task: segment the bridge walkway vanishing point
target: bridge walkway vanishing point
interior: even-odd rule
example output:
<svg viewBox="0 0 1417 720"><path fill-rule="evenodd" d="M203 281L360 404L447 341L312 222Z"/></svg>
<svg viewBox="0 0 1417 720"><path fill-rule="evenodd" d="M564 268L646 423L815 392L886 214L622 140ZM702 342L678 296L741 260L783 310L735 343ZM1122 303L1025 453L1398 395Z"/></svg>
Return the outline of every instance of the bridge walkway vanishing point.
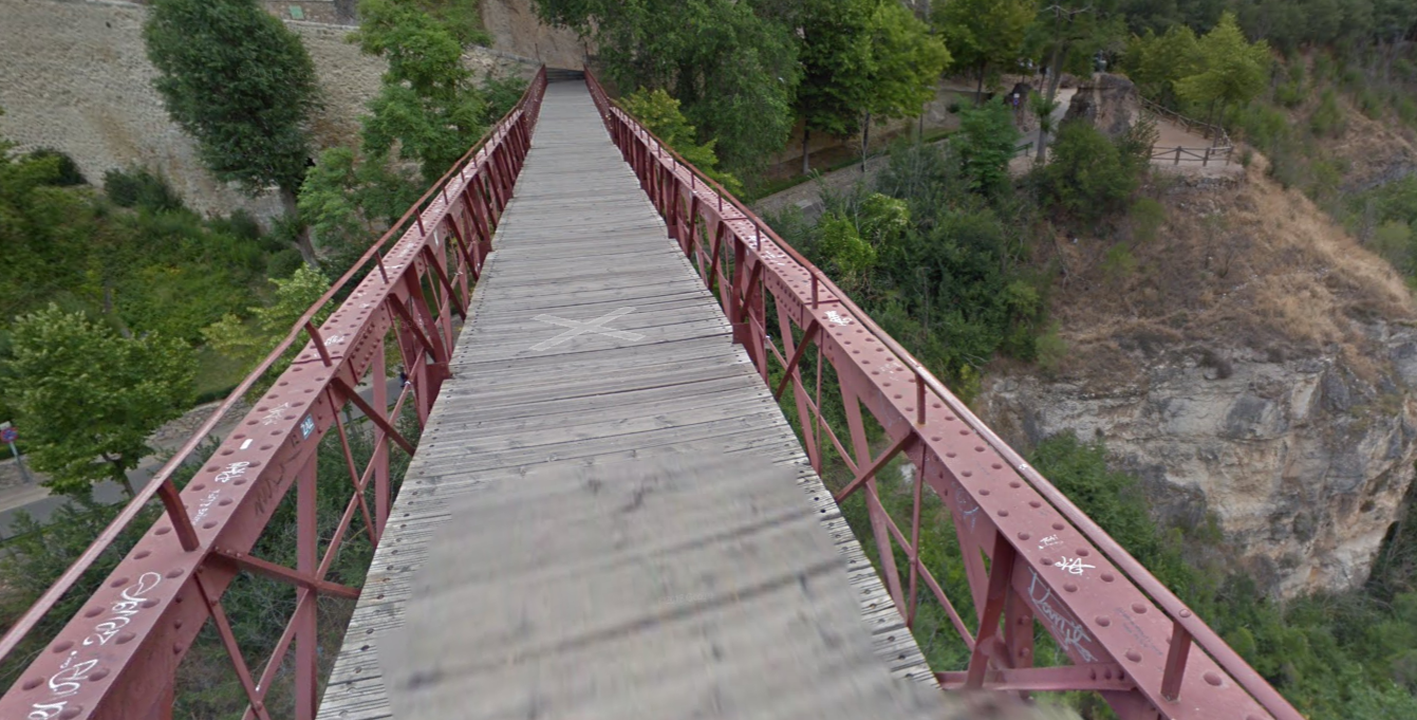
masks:
<svg viewBox="0 0 1417 720"><path fill-rule="evenodd" d="M321 704L320 719L339 720L386 718L940 717L945 702L894 605L742 347L732 344L731 326L614 147L583 84L550 84L530 151L444 382L395 505Z"/></svg>

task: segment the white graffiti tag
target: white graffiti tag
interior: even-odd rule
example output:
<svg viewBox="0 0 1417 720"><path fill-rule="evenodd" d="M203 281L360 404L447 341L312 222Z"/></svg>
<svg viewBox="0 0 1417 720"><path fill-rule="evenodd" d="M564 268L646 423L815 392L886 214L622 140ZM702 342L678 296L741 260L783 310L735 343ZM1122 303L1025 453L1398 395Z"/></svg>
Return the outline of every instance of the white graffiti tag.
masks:
<svg viewBox="0 0 1417 720"><path fill-rule="evenodd" d="M199 505L197 513L193 517L192 522L194 525L202 521L208 514L211 508L219 498L221 491L220 489L214 489L207 495Z"/></svg>
<svg viewBox="0 0 1417 720"><path fill-rule="evenodd" d="M1081 662L1094 662L1096 658L1082 642L1094 642L1082 624L1065 613L1052 607L1049 602L1053 591L1045 584L1041 582L1037 572L1030 568L1031 578L1029 586L1029 599L1033 604L1039 615L1057 631L1056 637L1065 650L1071 650Z"/></svg>
<svg viewBox="0 0 1417 720"><path fill-rule="evenodd" d="M79 692L99 663L98 659L77 661L78 650L72 650L60 666L60 670L48 679L47 684L51 694L46 702L32 704L26 720L49 720L62 716L70 703L68 699ZM156 572L146 572L138 578L136 582L123 590L118 601L113 603L108 617L94 626L92 633L82 642L83 646L104 645L141 613L149 599L149 594L163 580L162 575Z"/></svg>
<svg viewBox="0 0 1417 720"><path fill-rule="evenodd" d="M1068 558L1066 557L1053 565L1074 575L1083 575L1085 569L1095 569L1095 566L1083 564L1081 558Z"/></svg>
<svg viewBox="0 0 1417 720"><path fill-rule="evenodd" d="M849 324L853 321L849 318L843 317L835 310L829 310L827 314L828 319L834 324L844 326Z"/></svg>
<svg viewBox="0 0 1417 720"><path fill-rule="evenodd" d="M1041 539L1038 548L1043 549L1063 544L1057 535L1052 535Z"/></svg>
<svg viewBox="0 0 1417 720"><path fill-rule="evenodd" d="M284 410L289 409L291 403L285 402L270 409L262 419L263 426L268 426L280 421L282 418Z"/></svg>
<svg viewBox="0 0 1417 720"><path fill-rule="evenodd" d="M232 480L243 475L250 464L248 461L237 461L239 462L230 463L222 472L218 473L214 479L215 482L224 483L228 483Z"/></svg>

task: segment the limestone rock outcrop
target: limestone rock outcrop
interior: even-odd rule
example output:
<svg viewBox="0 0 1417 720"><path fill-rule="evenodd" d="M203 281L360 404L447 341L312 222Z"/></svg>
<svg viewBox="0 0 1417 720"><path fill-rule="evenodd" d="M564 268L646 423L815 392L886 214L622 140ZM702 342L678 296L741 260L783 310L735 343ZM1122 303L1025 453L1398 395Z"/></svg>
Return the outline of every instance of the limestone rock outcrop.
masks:
<svg viewBox="0 0 1417 720"><path fill-rule="evenodd" d="M1142 370L1127 382L1101 388L1095 383L1045 380L1033 374L993 378L979 400L981 416L1010 441L1026 447L1060 431L1074 430L1082 440L1101 438L1126 469L1140 476L1161 519L1193 526L1213 512L1240 567L1253 574L1263 587L1284 596L1315 590L1350 588L1363 582L1413 479L1417 448L1417 329L1377 322L1367 326L1374 344L1385 356L1364 359L1383 369L1365 379L1337 353L1291 359L1245 349L1171 348L1147 358ZM1150 354L1138 347L1133 355Z"/></svg>
<svg viewBox="0 0 1417 720"><path fill-rule="evenodd" d="M1072 98L1063 122L1079 119L1085 120L1110 137L1115 138L1127 132L1136 122L1140 115L1140 98L1136 87L1127 77L1106 73L1097 73L1091 78L1082 81Z"/></svg>

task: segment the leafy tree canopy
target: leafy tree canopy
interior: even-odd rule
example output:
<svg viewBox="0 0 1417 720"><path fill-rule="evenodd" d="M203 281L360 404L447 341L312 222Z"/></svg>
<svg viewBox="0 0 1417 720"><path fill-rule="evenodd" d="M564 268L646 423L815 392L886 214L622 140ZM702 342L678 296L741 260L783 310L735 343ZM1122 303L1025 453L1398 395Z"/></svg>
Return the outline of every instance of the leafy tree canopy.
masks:
<svg viewBox="0 0 1417 720"><path fill-rule="evenodd" d="M155 0L143 32L149 58L158 71L155 85L172 119L196 139L202 160L219 180L236 182L253 195L273 185L293 194L300 184L309 155L307 120L318 104L318 89L312 63L299 38L253 0Z"/></svg>
<svg viewBox="0 0 1417 720"><path fill-rule="evenodd" d="M152 335L137 339L124 338L77 312L66 312L54 305L23 317L13 326L12 354L7 369L20 386L11 390L18 424L23 422L34 468L51 475L48 485L60 494L87 495L94 482L107 479L120 483L132 494L126 475L151 449L146 443L147 437L163 423L180 415L190 397L195 366L191 350L179 341Z"/></svg>
<svg viewBox="0 0 1417 720"><path fill-rule="evenodd" d="M1225 13L1218 24L1197 43L1200 71L1176 82L1176 92L1182 98L1199 106L1207 106L1219 103L1222 109L1227 106L1247 102L1265 88L1271 63L1270 49L1265 41L1249 43L1239 27L1233 14Z"/></svg>
<svg viewBox="0 0 1417 720"><path fill-rule="evenodd" d="M1033 22L1037 12L1036 0L952 0L932 7L932 24L940 28L956 66L969 69L977 76L981 88L990 73L997 73L1003 66L1014 63L1020 56L1027 28Z"/></svg>
<svg viewBox="0 0 1417 720"><path fill-rule="evenodd" d="M680 103L661 88L651 91L642 88L635 93L620 100L623 107L649 130L666 143L688 162L704 172L734 194L741 192L741 185L735 176L717 169L718 159L714 151L715 139L702 144L696 143L696 131L680 111Z"/></svg>
<svg viewBox="0 0 1417 720"><path fill-rule="evenodd" d="M742 0L537 0L538 14L548 23L569 27L595 41L610 81L622 88L666 89L682 103L683 113L698 130L700 143L715 139L719 157L729 169L760 166L769 155L783 148L794 121L792 106L800 75L796 43L791 28L771 4Z"/></svg>

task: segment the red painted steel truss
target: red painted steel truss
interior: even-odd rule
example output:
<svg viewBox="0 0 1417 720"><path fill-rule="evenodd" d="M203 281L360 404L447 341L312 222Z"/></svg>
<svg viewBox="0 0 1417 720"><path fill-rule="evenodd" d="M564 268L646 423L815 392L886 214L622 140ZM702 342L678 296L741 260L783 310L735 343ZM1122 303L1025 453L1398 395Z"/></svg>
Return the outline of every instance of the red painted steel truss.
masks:
<svg viewBox="0 0 1417 720"><path fill-rule="evenodd" d="M687 163L611 101L589 70L586 79L609 132L681 247L714 292L765 383L773 370L783 374L773 388L779 399L790 385L805 449L818 471L831 452L856 476L835 495L838 502L863 492L886 586L908 624L913 624L922 587L944 608L970 655L966 670L935 673L942 686L1021 691L1095 690L1124 718L1299 720L1298 712L1148 571L993 433L912 356L884 332L835 285L722 188ZM928 487L949 511L959 541L979 631L972 634L919 552L923 487ZM915 467L912 515L899 523L881 503L874 475L901 454ZM834 370L846 409L849 450L821 414L823 364ZM1074 664L1062 667L1033 667L1034 621L1042 625ZM888 436L889 448L872 455L862 407ZM814 355L816 373L804 378L801 364L806 353ZM775 333L766 309L769 294L777 311ZM896 548L908 559L903 581Z"/></svg>
<svg viewBox="0 0 1417 720"><path fill-rule="evenodd" d="M8 655L156 494L166 511L0 700L0 718L7 720L146 719L171 717L176 668L207 621L212 620L250 702L245 718L270 719L265 696L294 644L295 717L313 719L318 701L316 599L320 594L354 598L360 591L325 579L357 513L376 544L390 508L389 443L414 450L393 424L406 404L411 404L422 424L448 372L448 360L455 338L455 316L466 317L471 283L477 279L530 144L547 81L542 68L518 104L433 187L306 316L72 567L0 642L0 657ZM251 666L242 655L221 604L223 592L241 570L295 585L296 608L270 659ZM302 351L180 494L170 476L234 404L302 334L309 337ZM320 555L315 513L315 461L318 442L332 430L339 434L350 474L349 499L333 540ZM248 554L290 488L296 487L298 561L293 569ZM355 406L375 427L373 457L364 469L356 466L342 412ZM385 340L392 337L409 380L391 406L386 387ZM319 328L310 320L361 268L369 273ZM371 385L372 403L355 391L366 378Z"/></svg>

